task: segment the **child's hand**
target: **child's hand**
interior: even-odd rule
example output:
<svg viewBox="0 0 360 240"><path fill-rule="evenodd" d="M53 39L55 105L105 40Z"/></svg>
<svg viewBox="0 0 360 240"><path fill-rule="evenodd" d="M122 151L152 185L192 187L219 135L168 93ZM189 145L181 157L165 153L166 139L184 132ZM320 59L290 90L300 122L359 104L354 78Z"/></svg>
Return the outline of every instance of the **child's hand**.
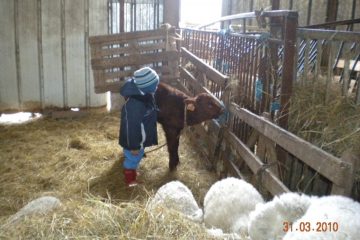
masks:
<svg viewBox="0 0 360 240"><path fill-rule="evenodd" d="M131 154L134 155L138 155L139 154L139 150L131 150Z"/></svg>

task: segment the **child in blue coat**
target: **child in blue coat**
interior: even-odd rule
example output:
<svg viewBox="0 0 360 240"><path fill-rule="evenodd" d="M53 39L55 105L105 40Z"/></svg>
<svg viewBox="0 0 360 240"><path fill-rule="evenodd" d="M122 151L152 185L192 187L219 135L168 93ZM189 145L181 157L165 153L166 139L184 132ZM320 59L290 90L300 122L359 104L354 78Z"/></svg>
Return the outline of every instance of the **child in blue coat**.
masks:
<svg viewBox="0 0 360 240"><path fill-rule="evenodd" d="M123 147L124 157L124 161L123 165L124 169L125 182L128 187L136 186L138 184L136 180L137 172L136 172L140 162L144 155L144 149L146 147L158 144L157 135L157 112L158 110L155 101L154 94L157 88L159 81L159 77L155 71L147 66L134 72L134 77L126 82L119 92L126 100L126 102L122 108L121 113L121 121L119 139L119 144Z"/></svg>

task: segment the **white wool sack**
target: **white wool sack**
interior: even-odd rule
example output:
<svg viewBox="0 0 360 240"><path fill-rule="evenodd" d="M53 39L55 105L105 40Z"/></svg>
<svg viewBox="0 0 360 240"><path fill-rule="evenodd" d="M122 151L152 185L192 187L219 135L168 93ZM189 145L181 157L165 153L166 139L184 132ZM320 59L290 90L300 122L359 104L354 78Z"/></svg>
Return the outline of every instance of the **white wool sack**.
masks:
<svg viewBox="0 0 360 240"><path fill-rule="evenodd" d="M202 210L200 209L192 193L189 188L182 183L178 181L173 181L164 185L160 188L158 190L154 197L150 201L147 208L151 211L158 207L165 207L173 209L180 212L185 215L192 220L198 222L202 222L202 218L203 214Z"/></svg>
<svg viewBox="0 0 360 240"><path fill-rule="evenodd" d="M285 234L284 240L352 240L358 240L360 237L360 203L356 202L349 198L341 196L328 196L313 200L305 215L294 223L293 222L292 231ZM309 226L308 231L304 231L308 225ZM316 231L320 229L320 232Z"/></svg>
<svg viewBox="0 0 360 240"><path fill-rule="evenodd" d="M232 232L241 234L242 236L247 235L247 230L249 213L254 210L256 205L264 202L258 191L250 184L242 180L236 178L230 177L217 182L211 186L204 199L204 222L207 227L214 228L219 228L228 233L232 233Z"/></svg>
<svg viewBox="0 0 360 240"><path fill-rule="evenodd" d="M46 214L52 210L60 206L61 206L61 204L60 200L55 197L49 196L45 196L36 199L30 202L22 208L8 220L7 224L11 224L15 223L20 220L26 216L32 215L35 214Z"/></svg>
<svg viewBox="0 0 360 240"><path fill-rule="evenodd" d="M248 228L248 232L251 239L262 240L277 239L281 240L286 233L283 229L284 227L284 222L293 222L302 217L310 205L312 197L307 196L303 194L301 195L297 193L286 193L274 197L273 200L266 203L257 205L255 210L250 213L250 218Z"/></svg>

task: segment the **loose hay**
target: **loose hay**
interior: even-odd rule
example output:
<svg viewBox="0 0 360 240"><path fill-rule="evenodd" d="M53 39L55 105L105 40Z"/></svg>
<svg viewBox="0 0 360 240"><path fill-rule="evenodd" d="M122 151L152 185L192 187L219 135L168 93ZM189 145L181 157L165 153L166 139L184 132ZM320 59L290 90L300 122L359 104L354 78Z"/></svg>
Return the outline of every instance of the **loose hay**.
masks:
<svg viewBox="0 0 360 240"><path fill-rule="evenodd" d="M153 195L158 188L169 181L178 180L190 188L200 206L206 192L217 179L216 175L207 171L204 162L187 141L186 137L181 138L179 153L181 162L176 172L168 173L168 155L166 146L152 152L141 162L139 171L142 175L138 178L144 182L141 186L127 190L123 182L122 167L122 151L118 144L119 118L118 113L109 114L102 110L92 110L82 119L68 119L56 120L47 118L21 125L12 125L0 126L0 228L10 216L30 201L41 196L50 195L57 197L62 201L63 207L46 216L38 216L27 218L12 229L0 229L0 238L57 239L71 238L120 239L143 239L147 237L151 239L192 239L205 239L205 230L173 212L166 213L159 219L144 210L148 198ZM165 137L159 125L159 144L165 143Z"/></svg>
<svg viewBox="0 0 360 240"><path fill-rule="evenodd" d="M203 228L199 225L195 224L176 212L169 209L163 209L155 215L151 212L147 211L143 204L136 202L124 202L117 204L112 204L109 199L103 199L92 196L88 196L81 201L69 201L66 207L47 216L37 216L25 219L21 225L17 225L12 228L2 229L4 230L0 237L9 238L21 236L26 236L27 239L69 239L73 238L78 239L146 239L215 239L208 236Z"/></svg>
<svg viewBox="0 0 360 240"><path fill-rule="evenodd" d="M341 157L344 152L349 150L356 154L360 157L360 105L355 105L351 99L341 96L338 85L332 84L328 92L329 96L329 100L325 103L326 87L326 83L322 81L316 81L315 84L309 83L295 86L294 94L291 100L289 123L289 130L297 135L336 156Z"/></svg>
<svg viewBox="0 0 360 240"><path fill-rule="evenodd" d="M289 130L295 134L326 151L340 158L344 152L350 152L360 159L360 105L355 105L352 98L341 96L339 85L332 83L329 88L328 93L328 101L325 101L327 88L324 80L320 79L316 81L295 85L294 94L291 100L289 123ZM356 200L360 198L360 169L355 169L355 177L353 191L353 196ZM359 168L360 163L356 164Z"/></svg>

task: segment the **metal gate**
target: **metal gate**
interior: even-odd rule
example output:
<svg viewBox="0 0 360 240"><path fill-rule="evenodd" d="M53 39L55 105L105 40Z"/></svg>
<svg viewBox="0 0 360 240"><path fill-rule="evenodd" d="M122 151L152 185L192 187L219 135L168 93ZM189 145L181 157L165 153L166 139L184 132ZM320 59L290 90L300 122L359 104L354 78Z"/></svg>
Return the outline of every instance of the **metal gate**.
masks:
<svg viewBox="0 0 360 240"><path fill-rule="evenodd" d="M163 21L163 0L109 0L108 5L109 18L108 23L109 29L109 33L132 32L136 31L153 30L158 28Z"/></svg>

